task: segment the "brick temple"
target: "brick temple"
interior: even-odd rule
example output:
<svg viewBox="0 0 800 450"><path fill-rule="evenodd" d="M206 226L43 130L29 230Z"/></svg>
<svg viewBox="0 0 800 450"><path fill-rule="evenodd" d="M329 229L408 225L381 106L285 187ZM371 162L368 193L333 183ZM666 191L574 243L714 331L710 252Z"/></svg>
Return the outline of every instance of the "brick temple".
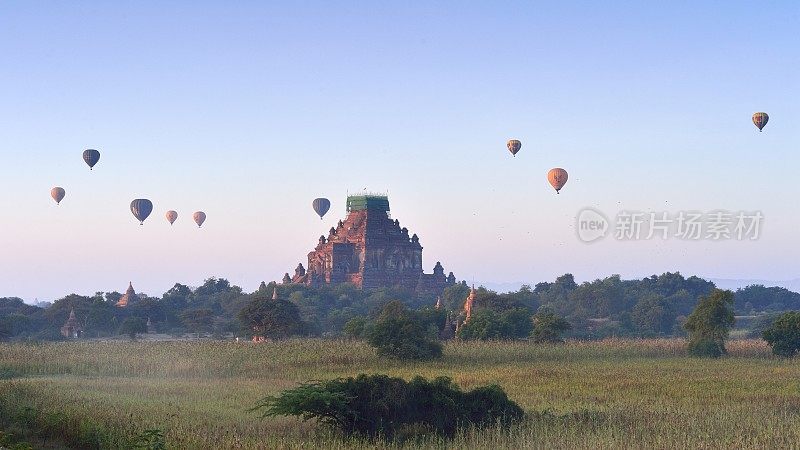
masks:
<svg viewBox="0 0 800 450"><path fill-rule="evenodd" d="M291 279L287 273L284 277L284 283L297 283L316 285L349 282L361 288L399 287L420 292L441 292L445 287L455 284L456 280L452 272L445 276L443 266L438 261L430 274L424 274L422 263L422 247L416 234L410 236L407 228L401 227L399 221L391 219L388 197L384 195L356 195L347 197L347 218L339 221L336 228L331 228L327 237L321 235L315 249L308 254L307 269L300 262L295 271L295 275Z"/></svg>

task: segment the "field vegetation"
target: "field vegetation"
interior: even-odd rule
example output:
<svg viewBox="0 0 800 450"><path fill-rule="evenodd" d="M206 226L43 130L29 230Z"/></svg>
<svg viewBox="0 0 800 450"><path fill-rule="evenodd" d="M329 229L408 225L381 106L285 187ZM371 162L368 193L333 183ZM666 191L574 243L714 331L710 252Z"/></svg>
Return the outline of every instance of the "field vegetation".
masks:
<svg viewBox="0 0 800 450"><path fill-rule="evenodd" d="M614 448L637 447L664 448L788 448L800 443L800 367L795 360L774 357L763 340L733 340L726 343L727 355L715 360L688 357L684 339L569 341L565 344L534 344L528 341L498 342L447 342L440 360L409 362L379 358L371 347L361 341L302 339L258 344L204 340L176 342L81 342L34 344L0 344L0 429L30 441L51 439L73 448L119 448L146 441L169 448L359 448L366 444L382 447L459 448ZM296 387L302 382L354 376L360 373L385 374L411 381L417 375L429 378L448 376L464 391L496 383L526 412L527 418L508 429L496 427L460 430L451 440L431 435L399 436L387 442L347 438L317 424L290 417L267 417L249 411L260 399Z"/></svg>

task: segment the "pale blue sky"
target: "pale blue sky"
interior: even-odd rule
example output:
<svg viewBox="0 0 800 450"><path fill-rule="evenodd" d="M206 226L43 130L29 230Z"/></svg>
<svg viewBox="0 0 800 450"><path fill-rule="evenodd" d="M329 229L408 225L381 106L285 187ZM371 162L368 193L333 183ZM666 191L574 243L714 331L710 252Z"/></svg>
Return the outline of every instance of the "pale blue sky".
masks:
<svg viewBox="0 0 800 450"><path fill-rule="evenodd" d="M572 2L382 2L216 2L16 2L0 2L0 148L3 156L0 171L0 296L52 299L66 294L125 289L128 281L149 294L158 296L177 281L196 286L210 275L225 277L249 291L295 267L316 244L317 237L344 215L345 192L364 189L389 192L393 216L421 238L426 271L439 260L460 279L500 282L549 280L567 271L584 280L619 273L628 278L674 270L708 277L781 279L800 278L797 263L800 217L797 206L800 135L800 5L796 2ZM586 205L613 215L619 210L761 210L766 218L761 240L753 242L579 242L574 233L574 216ZM127 207L136 197L152 198L156 211L140 228ZM568 169L571 179L561 195L554 195L544 176L554 165ZM309 206L317 195L331 198L332 210L321 223ZM99 148L102 160L91 174L80 158L84 148ZM754 111L767 111L772 118L762 134L749 121ZM48 196L54 185L64 186L68 196L58 208ZM523 149L515 159L504 148L507 138L522 139ZM190 222L190 213L201 208L209 217L201 231ZM181 214L173 228L162 218L168 208Z"/></svg>

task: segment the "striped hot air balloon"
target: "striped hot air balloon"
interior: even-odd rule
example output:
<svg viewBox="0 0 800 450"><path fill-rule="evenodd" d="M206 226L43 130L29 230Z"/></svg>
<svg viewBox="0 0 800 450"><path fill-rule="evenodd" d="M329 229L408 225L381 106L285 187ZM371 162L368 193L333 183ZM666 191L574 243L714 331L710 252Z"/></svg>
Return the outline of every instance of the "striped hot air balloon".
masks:
<svg viewBox="0 0 800 450"><path fill-rule="evenodd" d="M521 142L518 140L514 139L507 141L507 147L510 152L511 152L512 156L514 156L518 153L521 148Z"/></svg>
<svg viewBox="0 0 800 450"><path fill-rule="evenodd" d="M86 163L90 168L90 170L98 163L100 158L100 152L94 149L88 149L83 152L83 158Z"/></svg>
<svg viewBox="0 0 800 450"><path fill-rule="evenodd" d="M312 206L315 212L319 215L322 221L323 216L327 213L330 208L330 201L326 198L317 198L312 201Z"/></svg>
<svg viewBox="0 0 800 450"><path fill-rule="evenodd" d="M60 205L60 201L64 200L65 194L65 190L61 187L53 187L50 192L52 198Z"/></svg>
<svg viewBox="0 0 800 450"><path fill-rule="evenodd" d="M140 225L143 225L144 220L150 215L153 209L153 205L151 201L147 199L136 199L131 202L130 207L132 213L136 219L140 221Z"/></svg>
<svg viewBox="0 0 800 450"><path fill-rule="evenodd" d="M547 177L549 182L558 194L560 191L566 183L568 179L568 175L567 171L561 168L553 168L548 172Z"/></svg>
<svg viewBox="0 0 800 450"><path fill-rule="evenodd" d="M768 123L769 117L767 113L763 112L757 112L753 114L752 119L753 122L760 132L763 131L763 127Z"/></svg>

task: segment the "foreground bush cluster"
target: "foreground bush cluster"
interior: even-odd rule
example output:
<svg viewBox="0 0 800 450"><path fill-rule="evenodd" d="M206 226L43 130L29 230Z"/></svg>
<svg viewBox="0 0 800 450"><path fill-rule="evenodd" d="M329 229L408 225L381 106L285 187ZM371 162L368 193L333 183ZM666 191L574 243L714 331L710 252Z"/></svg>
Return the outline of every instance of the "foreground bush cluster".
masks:
<svg viewBox="0 0 800 450"><path fill-rule="evenodd" d="M301 417L305 420L315 419L348 435L391 438L400 433L430 432L452 437L461 428L495 425L506 426L524 417L523 410L507 397L506 393L497 385L485 386L465 393L447 377L439 377L430 381L418 376L408 382L401 378L395 378L384 375L361 375L354 377L306 383L275 396L270 396L261 400L254 410L261 410L264 416L289 415Z"/></svg>

